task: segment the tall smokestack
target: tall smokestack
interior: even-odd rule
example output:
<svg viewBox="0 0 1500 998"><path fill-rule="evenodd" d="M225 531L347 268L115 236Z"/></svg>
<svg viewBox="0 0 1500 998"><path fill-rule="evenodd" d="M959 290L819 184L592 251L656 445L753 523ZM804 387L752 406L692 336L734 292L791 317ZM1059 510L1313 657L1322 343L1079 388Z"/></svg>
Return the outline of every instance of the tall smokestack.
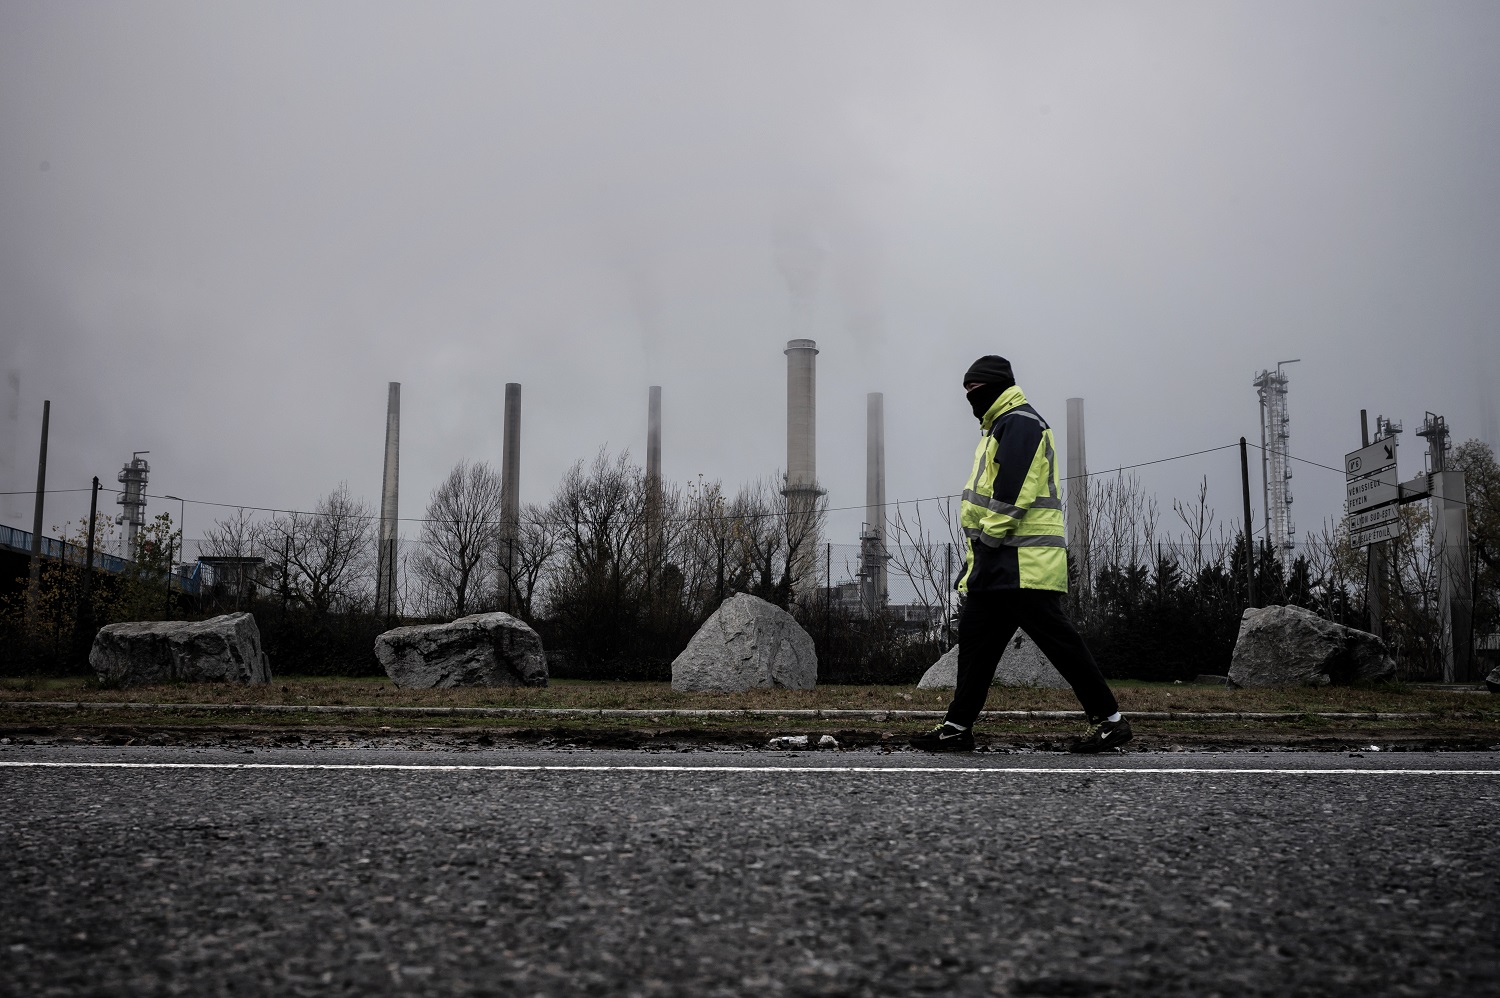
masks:
<svg viewBox="0 0 1500 998"><path fill-rule="evenodd" d="M861 580L866 614L873 618L885 605L888 598L886 544L886 507L883 393L867 394L867 462L865 524L861 534Z"/></svg>
<svg viewBox="0 0 1500 998"><path fill-rule="evenodd" d="M787 439L788 443L786 483L783 493L786 497L789 553L793 559L791 571L795 589L799 592L809 587L815 580L819 539L817 527L817 503L823 492L817 485L815 458L815 360L818 352L814 339L794 339L789 341L784 352L788 359Z"/></svg>
<svg viewBox="0 0 1500 998"><path fill-rule="evenodd" d="M661 479L661 386L651 386L649 390L648 409L648 428L646 459L646 473L648 482L653 483L659 490Z"/></svg>
<svg viewBox="0 0 1500 998"><path fill-rule="evenodd" d="M516 609L516 595L513 581L516 563L516 546L519 541L519 492L521 425L521 383L506 383L505 390L502 462L502 507L500 539L501 577L501 604L508 613Z"/></svg>
<svg viewBox="0 0 1500 998"><path fill-rule="evenodd" d="M815 448L815 359L818 353L814 339L794 339L789 341L784 352L788 358L787 407L787 492L816 488Z"/></svg>
<svg viewBox="0 0 1500 998"><path fill-rule="evenodd" d="M385 620L396 618L398 605L397 592L398 540L399 518L398 511L400 383L391 381L388 385L388 406L386 426L377 562L376 616Z"/></svg>
<svg viewBox="0 0 1500 998"><path fill-rule="evenodd" d="M662 487L661 464L661 386L650 386L648 393L648 417L646 459L648 563L648 587L655 582L659 571L659 562L662 556Z"/></svg>
<svg viewBox="0 0 1500 998"><path fill-rule="evenodd" d="M1086 462L1084 414L1084 398L1067 398L1066 463L1066 536L1067 546L1077 577L1077 588L1085 595L1091 589L1090 532L1088 501L1088 476Z"/></svg>

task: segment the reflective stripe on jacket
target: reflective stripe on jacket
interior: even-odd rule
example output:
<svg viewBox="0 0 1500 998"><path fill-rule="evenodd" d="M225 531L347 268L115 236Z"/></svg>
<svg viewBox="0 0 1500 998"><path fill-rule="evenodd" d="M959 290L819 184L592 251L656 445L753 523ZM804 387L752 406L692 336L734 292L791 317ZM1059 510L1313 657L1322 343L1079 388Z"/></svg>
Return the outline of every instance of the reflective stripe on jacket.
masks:
<svg viewBox="0 0 1500 998"><path fill-rule="evenodd" d="M1053 433L1043 418L1030 406L1020 388L1013 386L1000 395L981 420L981 436L960 509L961 528L969 539L966 565L956 587L964 592L1025 588L1066 592L1068 587L1067 555Z"/></svg>

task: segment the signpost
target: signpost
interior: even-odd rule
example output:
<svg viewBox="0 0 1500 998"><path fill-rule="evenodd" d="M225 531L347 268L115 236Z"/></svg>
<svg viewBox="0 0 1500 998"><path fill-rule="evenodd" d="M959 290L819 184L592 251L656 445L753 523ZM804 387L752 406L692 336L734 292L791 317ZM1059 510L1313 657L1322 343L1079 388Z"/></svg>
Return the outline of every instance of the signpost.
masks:
<svg viewBox="0 0 1500 998"><path fill-rule="evenodd" d="M1398 487L1399 483L1395 467L1391 466L1373 474L1346 482L1346 515L1383 506L1395 502L1399 496Z"/></svg>
<svg viewBox="0 0 1500 998"><path fill-rule="evenodd" d="M1392 438L1378 441L1346 455L1346 477L1351 480L1396 466L1397 439Z"/></svg>
<svg viewBox="0 0 1500 998"><path fill-rule="evenodd" d="M1352 547L1365 547L1371 544L1397 538L1400 534L1400 521L1392 521L1363 530L1350 532L1350 543Z"/></svg>
<svg viewBox="0 0 1500 998"><path fill-rule="evenodd" d="M1402 492L1397 469L1398 438L1388 437L1346 454L1346 514L1345 523L1352 547L1364 547L1400 536L1400 528L1397 504Z"/></svg>
<svg viewBox="0 0 1500 998"><path fill-rule="evenodd" d="M1346 516L1345 521L1348 530L1352 533L1359 532L1383 524L1396 521L1399 515L1399 507L1396 503L1385 505Z"/></svg>
<svg viewBox="0 0 1500 998"><path fill-rule="evenodd" d="M1365 410L1361 410L1361 448L1346 455L1346 517L1344 522L1351 546L1369 549L1366 583L1366 604L1372 632L1383 636L1383 592L1387 561L1386 542L1401 536L1399 506L1424 499L1432 501L1433 527L1431 556L1438 572L1438 642L1443 659L1443 682L1467 681L1476 678L1472 653L1473 595L1467 524L1467 487L1463 473L1447 469L1448 433L1445 419L1429 412L1418 435L1428 438L1428 472L1401 483L1396 471L1399 425L1377 416L1377 441L1369 442Z"/></svg>
<svg viewBox="0 0 1500 998"><path fill-rule="evenodd" d="M1383 610L1386 557L1384 541L1399 536L1399 500L1402 492L1396 470L1398 438L1387 431L1388 426L1382 417L1377 417L1377 440L1372 444L1369 438L1366 411L1360 410L1361 448L1346 455L1346 526L1351 547L1367 549L1366 600L1370 631L1384 638Z"/></svg>

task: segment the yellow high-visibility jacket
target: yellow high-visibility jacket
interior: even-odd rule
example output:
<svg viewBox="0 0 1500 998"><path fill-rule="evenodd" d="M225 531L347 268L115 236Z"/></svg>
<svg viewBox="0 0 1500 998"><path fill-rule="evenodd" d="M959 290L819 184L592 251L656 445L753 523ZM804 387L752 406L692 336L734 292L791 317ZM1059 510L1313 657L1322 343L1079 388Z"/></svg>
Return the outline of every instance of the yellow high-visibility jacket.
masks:
<svg viewBox="0 0 1500 998"><path fill-rule="evenodd" d="M1020 589L1068 591L1068 569L1064 525L1052 430L1014 385L1001 394L984 415L972 472L962 497L960 516L962 529L969 541L965 568L956 586L962 592Z"/></svg>

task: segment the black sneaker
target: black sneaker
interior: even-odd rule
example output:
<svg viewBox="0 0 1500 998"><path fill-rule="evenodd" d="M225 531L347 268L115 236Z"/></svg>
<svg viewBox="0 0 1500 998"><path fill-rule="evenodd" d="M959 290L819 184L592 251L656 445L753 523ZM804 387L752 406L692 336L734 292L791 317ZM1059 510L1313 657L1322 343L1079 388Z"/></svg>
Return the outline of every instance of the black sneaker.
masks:
<svg viewBox="0 0 1500 998"><path fill-rule="evenodd" d="M1121 746L1132 739L1133 735L1129 721L1123 717L1119 720L1111 722L1106 720L1093 721L1084 735L1070 746L1070 751L1077 753L1096 753Z"/></svg>
<svg viewBox="0 0 1500 998"><path fill-rule="evenodd" d="M909 741L910 746L918 749L937 752L953 751L958 752L969 752L974 750L975 740L971 729L959 730L945 723L930 730L912 736Z"/></svg>

